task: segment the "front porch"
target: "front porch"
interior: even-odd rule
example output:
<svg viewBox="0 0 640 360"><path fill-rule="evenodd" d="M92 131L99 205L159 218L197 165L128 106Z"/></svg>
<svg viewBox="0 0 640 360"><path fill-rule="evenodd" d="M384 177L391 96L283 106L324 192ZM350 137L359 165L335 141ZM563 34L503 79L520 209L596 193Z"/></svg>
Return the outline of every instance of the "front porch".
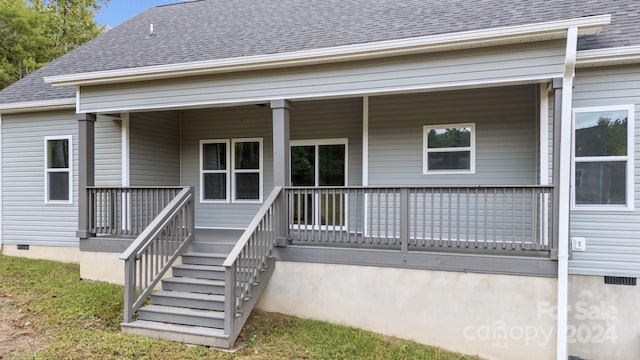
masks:
<svg viewBox="0 0 640 360"><path fill-rule="evenodd" d="M273 101L270 110L261 105L121 114L123 131L128 134L128 184L124 186L96 186L100 177L91 143L94 137L92 116L80 119L80 159L87 169L95 169L98 175L80 173L80 250L122 252L120 259L125 261L125 331L230 348L272 274L276 259L286 261L375 266L547 277L556 277L558 202L556 187L550 184L552 141L548 115L551 111L546 86L533 84L496 88L296 102ZM221 233L234 237L230 246L220 247L214 239ZM162 300L168 290L180 293L179 300ZM151 295L152 309L141 306ZM162 331L157 323L174 323ZM459 101L468 104L463 110L458 107ZM162 293L153 292L162 283ZM167 279L170 268L174 277Z"/></svg>

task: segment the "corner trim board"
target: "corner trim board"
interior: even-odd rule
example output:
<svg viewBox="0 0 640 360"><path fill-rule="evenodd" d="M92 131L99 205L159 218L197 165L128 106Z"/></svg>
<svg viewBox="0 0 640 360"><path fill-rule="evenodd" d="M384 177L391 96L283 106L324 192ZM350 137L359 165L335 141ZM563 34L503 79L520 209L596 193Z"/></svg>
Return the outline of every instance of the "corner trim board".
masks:
<svg viewBox="0 0 640 360"><path fill-rule="evenodd" d="M362 186L369 186L369 96L363 96L363 112L362 147Z"/></svg>

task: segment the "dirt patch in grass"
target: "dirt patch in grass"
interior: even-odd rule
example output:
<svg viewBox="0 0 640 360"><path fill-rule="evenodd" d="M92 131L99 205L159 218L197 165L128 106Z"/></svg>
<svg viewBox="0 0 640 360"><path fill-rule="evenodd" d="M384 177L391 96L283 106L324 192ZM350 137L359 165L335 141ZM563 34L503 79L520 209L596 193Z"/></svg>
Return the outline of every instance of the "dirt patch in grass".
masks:
<svg viewBox="0 0 640 360"><path fill-rule="evenodd" d="M46 343L37 330L32 321L33 316L23 309L10 298L0 294L0 359L9 359L13 354L20 353L29 353L37 351L46 345Z"/></svg>

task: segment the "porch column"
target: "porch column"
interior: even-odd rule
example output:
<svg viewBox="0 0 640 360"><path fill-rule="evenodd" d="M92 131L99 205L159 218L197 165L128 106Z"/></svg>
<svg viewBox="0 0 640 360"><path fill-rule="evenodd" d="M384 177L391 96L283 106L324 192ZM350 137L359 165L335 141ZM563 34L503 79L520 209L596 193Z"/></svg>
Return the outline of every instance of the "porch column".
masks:
<svg viewBox="0 0 640 360"><path fill-rule="evenodd" d="M559 214L560 196L559 186L560 180L560 167L561 157L560 150L561 146L562 112L562 78L555 78L552 82L554 100L553 123L553 161L552 166L553 172L552 176L554 189L552 205L553 213L551 242L552 247L551 259L557 259L558 254L559 230L560 212Z"/></svg>
<svg viewBox="0 0 640 360"><path fill-rule="evenodd" d="M78 179L78 230L76 234L79 239L86 239L95 235L90 232L89 226L88 199L86 187L90 186L94 186L94 129L96 115L91 113L81 113L76 115L78 122L79 152Z"/></svg>
<svg viewBox="0 0 640 360"><path fill-rule="evenodd" d="M289 144L290 136L290 111L291 105L289 100L275 100L271 101L273 129L273 170L274 186L290 186L290 148ZM279 219L277 241L278 246L286 246L287 244L287 205L284 192L280 196Z"/></svg>

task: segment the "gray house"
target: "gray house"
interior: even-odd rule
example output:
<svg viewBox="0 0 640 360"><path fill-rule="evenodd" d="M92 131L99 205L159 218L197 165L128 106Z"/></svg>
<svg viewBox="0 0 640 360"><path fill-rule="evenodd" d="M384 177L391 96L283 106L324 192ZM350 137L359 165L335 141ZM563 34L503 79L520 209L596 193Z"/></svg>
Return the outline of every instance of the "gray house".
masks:
<svg viewBox="0 0 640 360"><path fill-rule="evenodd" d="M0 246L3 254L79 262L82 277L125 284L124 332L226 348L231 347L253 308L343 323L492 359L640 358L640 292L635 282L640 273L640 211L634 205L640 194L635 117L640 100L640 17L635 0L606 2L518 0L494 1L262 0L205 0L153 7L0 92Z"/></svg>

